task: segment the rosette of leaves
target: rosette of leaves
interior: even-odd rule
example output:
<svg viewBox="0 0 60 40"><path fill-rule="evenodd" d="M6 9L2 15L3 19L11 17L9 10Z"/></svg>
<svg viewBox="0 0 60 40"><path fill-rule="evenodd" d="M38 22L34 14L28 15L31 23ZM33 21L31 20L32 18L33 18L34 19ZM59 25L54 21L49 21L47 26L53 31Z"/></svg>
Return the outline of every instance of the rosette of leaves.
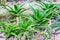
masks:
<svg viewBox="0 0 60 40"><path fill-rule="evenodd" d="M56 7L56 4L54 4L51 2L48 3L43 2L37 3L36 3L38 7L39 5L40 9L42 12L48 10L47 13L52 11L54 18L55 18L58 13L59 13Z"/></svg>
<svg viewBox="0 0 60 40"><path fill-rule="evenodd" d="M19 25L18 25L11 23L0 22L0 26L1 28L0 32L1 32L5 33L7 38L11 37L12 36L17 37L15 38L19 38L23 36L24 36L28 38L31 38L33 36L31 35L35 33L33 32L37 32L33 27L32 29L32 25L33 25L31 21L29 20L24 20L20 17Z"/></svg>
<svg viewBox="0 0 60 40"><path fill-rule="evenodd" d="M10 13L13 17L17 17L21 15L23 12L27 10L28 9L23 8L23 6L24 4L19 5L15 3L14 3L13 7L11 7L7 5L6 9L9 11L7 12L11 12Z"/></svg>
<svg viewBox="0 0 60 40"><path fill-rule="evenodd" d="M35 3L43 9L41 10L48 10L46 9L54 10L56 7L56 5L51 2L48 3L42 2L38 3Z"/></svg>
<svg viewBox="0 0 60 40"><path fill-rule="evenodd" d="M20 20L19 24L20 28L20 32L21 32L23 36L24 34L27 38L31 38L35 31L36 32L38 31L34 29L36 28L31 27L33 26L33 22L32 24L31 20L27 19L28 20L22 19L20 16Z"/></svg>
<svg viewBox="0 0 60 40"><path fill-rule="evenodd" d="M19 5L15 3L14 3L13 7L8 6L5 8L9 11L7 12L11 12L10 13L15 19L16 17L17 25L19 24L19 17L23 15L21 14L28 9L24 8L23 7L24 4Z"/></svg>
<svg viewBox="0 0 60 40"><path fill-rule="evenodd" d="M37 25L41 26L40 25L45 25L48 24L48 21L51 20L52 16L54 14L53 11L49 11L50 9L47 9L47 10L41 12L40 7L38 7L38 9L35 9L32 6L30 6L33 13L33 15L28 17L31 17L29 18L34 23L34 22L37 23ZM30 18L31 18L31 19Z"/></svg>
<svg viewBox="0 0 60 40"><path fill-rule="evenodd" d="M33 27L35 27L35 29L41 31L41 32L44 31L45 32L46 31L48 33L47 31L51 29L52 28L48 26L48 21L50 21L54 13L52 12L54 11L48 11L51 9L44 10L46 11L41 11L40 6L39 8L39 5L37 9L33 9L35 8L30 5L30 7L33 13L33 15L28 15L28 19L32 21L33 23Z"/></svg>
<svg viewBox="0 0 60 40"><path fill-rule="evenodd" d="M0 31L6 34L7 39L8 38L12 36L17 36L19 34L19 30L20 31L18 26L14 24L10 23L6 23L2 22L1 21L0 26L2 26Z"/></svg>

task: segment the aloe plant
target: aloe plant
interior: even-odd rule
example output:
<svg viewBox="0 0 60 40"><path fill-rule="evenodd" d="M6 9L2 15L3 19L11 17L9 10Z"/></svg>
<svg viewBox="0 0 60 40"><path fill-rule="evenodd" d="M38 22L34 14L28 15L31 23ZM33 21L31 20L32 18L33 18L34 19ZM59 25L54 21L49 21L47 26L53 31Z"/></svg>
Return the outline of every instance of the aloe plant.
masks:
<svg viewBox="0 0 60 40"><path fill-rule="evenodd" d="M50 3L40 2L41 3L36 3L37 5L41 7L41 9L46 10L47 9L54 10L56 7L56 5L51 2Z"/></svg>
<svg viewBox="0 0 60 40"><path fill-rule="evenodd" d="M33 13L33 16L29 16L34 20L36 20L34 21L38 23L41 22L39 23L46 22L48 19L49 21L54 13L52 12L54 11L49 11L49 9L41 12L40 7L37 8L39 9L35 9L31 6L30 6Z"/></svg>
<svg viewBox="0 0 60 40"><path fill-rule="evenodd" d="M28 16L28 19L32 21L33 23L33 28L34 26L37 30L41 29L40 30L48 33L49 34L47 31L48 30L52 29L51 28L51 27L48 26L48 20L49 22L54 14L54 12L52 11L48 11L51 9L46 9L45 11L41 11L40 7L38 5L38 9L33 9L35 8L30 5L30 7L33 13L33 15Z"/></svg>
<svg viewBox="0 0 60 40"><path fill-rule="evenodd" d="M7 12L10 12L11 15L16 18L17 22L17 26L19 21L19 16L21 16L23 12L27 10L28 9L23 8L23 6L24 4L19 5L15 3L14 2L14 6L12 7L8 6L5 8L9 11Z"/></svg>
<svg viewBox="0 0 60 40"><path fill-rule="evenodd" d="M17 17L21 15L21 13L25 11L26 9L22 7L24 4L18 5L19 4L14 4L14 6L13 7L7 6L7 9L13 17Z"/></svg>
<svg viewBox="0 0 60 40"><path fill-rule="evenodd" d="M0 32L4 32L5 33L7 38L13 36L19 38L17 37L21 37L24 36L29 38L33 36L31 35L35 32L37 32L33 27L32 29L32 25L33 25L31 21L29 20L23 20L20 16L19 25L14 25L16 24L10 23L0 22L1 29Z"/></svg>
<svg viewBox="0 0 60 40"><path fill-rule="evenodd" d="M23 34L24 34L28 37L33 35L31 34L35 34L33 33L38 31L36 30L31 26L33 26L33 22L32 24L31 20L28 19L26 20L23 19L23 21L21 17L20 20L19 24L21 32L23 32Z"/></svg>
<svg viewBox="0 0 60 40"><path fill-rule="evenodd" d="M19 27L16 26L16 25L10 23L4 23L4 22L0 24L0 26L2 26L2 30L0 30L1 32L4 32L6 34L6 37L15 36L19 34ZM2 30L4 30L2 31Z"/></svg>

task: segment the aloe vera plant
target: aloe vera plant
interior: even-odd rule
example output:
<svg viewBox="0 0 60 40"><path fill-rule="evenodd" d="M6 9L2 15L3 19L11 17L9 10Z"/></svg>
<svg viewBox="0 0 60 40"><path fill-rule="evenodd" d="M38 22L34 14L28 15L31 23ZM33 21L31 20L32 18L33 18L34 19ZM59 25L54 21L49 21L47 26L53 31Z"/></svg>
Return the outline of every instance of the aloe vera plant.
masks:
<svg viewBox="0 0 60 40"><path fill-rule="evenodd" d="M46 10L47 9L54 10L56 6L56 5L51 2L50 3L40 2L41 3L36 3L37 5L41 7L41 9Z"/></svg>
<svg viewBox="0 0 60 40"><path fill-rule="evenodd" d="M16 18L17 22L17 26L19 22L19 16L21 16L23 12L27 10L28 9L23 8L23 6L24 4L19 5L15 3L14 4L13 8L9 6L8 6L5 8L9 11L7 12L10 12L11 15Z"/></svg>
<svg viewBox="0 0 60 40"><path fill-rule="evenodd" d="M38 5L38 9L34 9L34 7L30 6L31 9L33 13L33 15L30 15L28 19L29 19L33 22L34 26L36 29L40 29L41 31L45 30L43 31L49 33L46 31L52 28L48 26L48 21L50 21L54 13L52 12L54 11L48 11L51 9L46 9L45 11L41 11L40 7Z"/></svg>
<svg viewBox="0 0 60 40"><path fill-rule="evenodd" d="M19 34L19 27L16 27L18 26L10 23L4 23L4 22L0 24L1 27L2 25L2 30L0 30L0 31L5 33L6 35L6 37L15 36Z"/></svg>
<svg viewBox="0 0 60 40"><path fill-rule="evenodd" d="M44 10L51 9L48 11L53 11L54 15L52 16L55 16L55 20L56 19L54 23L50 26L52 29L56 28L55 31L59 31L60 30L60 26L59 28L60 24L59 26L60 23L59 23L58 23L60 19L60 15L59 10L60 10L59 6L60 6L59 4L55 4L51 3L50 4L42 3L40 7L42 7L43 10L46 11ZM45 6L45 7L44 8L44 6Z"/></svg>
<svg viewBox="0 0 60 40"><path fill-rule="evenodd" d="M12 16L17 17L21 15L22 13L23 12L27 9L23 8L23 6L24 4L19 5L15 3L14 2L14 6L12 7L11 7L7 5L6 9L9 11Z"/></svg>
<svg viewBox="0 0 60 40"><path fill-rule="evenodd" d="M0 32L4 32L5 33L7 38L13 36L18 38L24 36L29 38L33 36L31 35L35 32L38 32L33 28L32 27L32 22L29 20L23 20L20 16L19 25L11 24L13 23L8 23L0 22L1 29Z"/></svg>
<svg viewBox="0 0 60 40"><path fill-rule="evenodd" d="M30 16L32 19L39 23L40 21L40 23L45 22L48 20L50 20L53 14L53 11L49 11L49 9L41 12L40 7L37 8L39 9L35 9L31 6L30 6L33 13L33 16Z"/></svg>
<svg viewBox="0 0 60 40"><path fill-rule="evenodd" d="M26 36L28 35L27 32L28 34L29 32L29 36L32 31L34 33L36 30L33 28L32 27L33 25L31 21L29 20L22 20L22 18L20 18L20 20L19 24L21 32L23 32L24 35L24 33L27 34Z"/></svg>

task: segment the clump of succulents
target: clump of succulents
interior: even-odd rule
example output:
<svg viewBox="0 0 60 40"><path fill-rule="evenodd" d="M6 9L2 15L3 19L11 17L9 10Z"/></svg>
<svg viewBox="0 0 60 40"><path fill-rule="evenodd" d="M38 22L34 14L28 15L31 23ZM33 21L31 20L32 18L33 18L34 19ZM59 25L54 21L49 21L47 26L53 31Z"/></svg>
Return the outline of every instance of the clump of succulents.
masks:
<svg viewBox="0 0 60 40"><path fill-rule="evenodd" d="M49 5L42 2L41 4L38 5L37 9L36 9L30 5L30 8L33 13L32 15L29 14L27 15L27 14L25 15L25 14L22 14L23 12L27 10L26 8L23 8L23 6L24 4L21 5L14 4L13 8L12 7L8 6L6 8L8 10L8 12L10 12L10 13L14 18L13 22L0 22L0 27L1 27L0 32L4 32L6 35L7 38L11 37L12 36L16 37L17 38L17 40L19 40L19 38L20 38L22 37L25 36L25 38L33 38L34 33L38 33L38 30L40 35L42 35L43 37L45 37L45 38L50 38L50 30L51 30L52 26L49 26L48 23L54 15L54 14L56 14L54 10L56 8L54 4L49 4ZM57 30L59 30L60 27ZM16 22L16 23L15 22ZM14 24L15 23L15 24Z"/></svg>

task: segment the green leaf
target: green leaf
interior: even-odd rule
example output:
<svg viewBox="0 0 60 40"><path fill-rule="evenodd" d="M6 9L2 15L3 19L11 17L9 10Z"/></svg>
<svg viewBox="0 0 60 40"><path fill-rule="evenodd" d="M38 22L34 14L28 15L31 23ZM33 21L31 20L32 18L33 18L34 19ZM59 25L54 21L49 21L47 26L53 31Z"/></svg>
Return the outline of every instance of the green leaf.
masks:
<svg viewBox="0 0 60 40"><path fill-rule="evenodd" d="M55 31L59 31L60 29L60 27L57 27Z"/></svg>
<svg viewBox="0 0 60 40"><path fill-rule="evenodd" d="M34 14L35 17L37 15L36 10L37 9L34 9L30 4L30 7L32 11Z"/></svg>

